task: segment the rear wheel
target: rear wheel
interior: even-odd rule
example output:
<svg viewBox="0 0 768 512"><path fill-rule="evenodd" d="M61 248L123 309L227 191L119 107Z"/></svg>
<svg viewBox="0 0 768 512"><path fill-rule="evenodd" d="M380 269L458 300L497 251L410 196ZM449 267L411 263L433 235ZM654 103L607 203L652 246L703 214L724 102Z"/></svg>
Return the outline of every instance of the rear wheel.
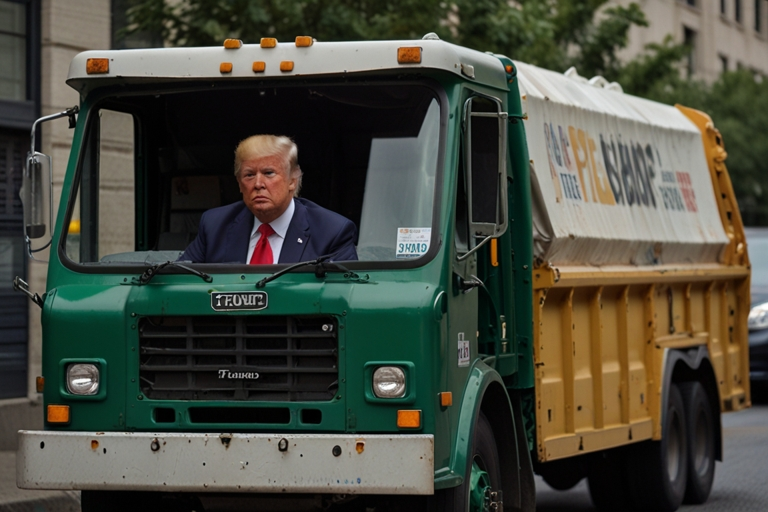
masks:
<svg viewBox="0 0 768 512"><path fill-rule="evenodd" d="M682 503L686 488L688 469L687 431L684 402L677 384L671 384L669 391L666 408L662 418L662 441L644 442L634 446L631 468L637 468L636 476L630 479L632 504L635 509L644 511L653 510L659 512L672 512L678 509Z"/></svg>
<svg viewBox="0 0 768 512"><path fill-rule="evenodd" d="M687 464L688 476L684 502L692 504L700 504L705 502L709 496L714 481L715 465L715 444L716 428L714 422L716 417L713 411L704 387L698 382L688 382L681 385L681 391L685 407L686 423L688 427L688 455Z"/></svg>

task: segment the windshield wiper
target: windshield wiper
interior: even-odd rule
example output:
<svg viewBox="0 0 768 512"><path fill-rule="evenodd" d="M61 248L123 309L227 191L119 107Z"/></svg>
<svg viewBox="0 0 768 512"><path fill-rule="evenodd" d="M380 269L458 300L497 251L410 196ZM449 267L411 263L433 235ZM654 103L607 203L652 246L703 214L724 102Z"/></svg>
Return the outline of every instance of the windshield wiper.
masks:
<svg viewBox="0 0 768 512"><path fill-rule="evenodd" d="M356 280L363 282L367 281L369 277L368 275L362 278L356 273L337 263L326 261L335 254L330 254L321 256L317 259L305 261L293 264L260 280L256 284L256 288L262 288L268 283L287 273L291 272L296 269L308 266L315 266L315 276L318 278L324 278L329 271L344 272L344 277L349 279Z"/></svg>
<svg viewBox="0 0 768 512"><path fill-rule="evenodd" d="M157 264L149 267L144 272L139 278L133 278L132 283L141 285L148 284L152 279L156 275L166 267L178 268L190 273L198 276L204 280L204 281L209 283L213 281L212 277L210 275L174 261L165 261L167 262Z"/></svg>

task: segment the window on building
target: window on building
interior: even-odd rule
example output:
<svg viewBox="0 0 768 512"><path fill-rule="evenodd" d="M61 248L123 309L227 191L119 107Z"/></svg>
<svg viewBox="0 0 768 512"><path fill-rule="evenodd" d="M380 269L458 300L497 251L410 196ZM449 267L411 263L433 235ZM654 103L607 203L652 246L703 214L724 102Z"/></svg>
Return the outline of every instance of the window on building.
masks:
<svg viewBox="0 0 768 512"><path fill-rule="evenodd" d="M0 99L16 101L22 101L27 99L27 71L26 66L27 56L26 25L26 4L0 0Z"/></svg>
<svg viewBox="0 0 768 512"><path fill-rule="evenodd" d="M728 71L729 65L729 61L727 56L723 55L718 55L721 65L721 72L724 73Z"/></svg>
<svg viewBox="0 0 768 512"><path fill-rule="evenodd" d="M762 23L763 9L762 11L763 4L763 0L754 0L754 27L756 32L761 33L762 31Z"/></svg>
<svg viewBox="0 0 768 512"><path fill-rule="evenodd" d="M726 15L727 13L727 0L720 0L720 14L722 15Z"/></svg>
<svg viewBox="0 0 768 512"><path fill-rule="evenodd" d="M742 4L741 0L734 0L734 18L736 22L741 23L742 21Z"/></svg>
<svg viewBox="0 0 768 512"><path fill-rule="evenodd" d="M696 71L696 31L684 26L684 37L683 41L684 45L688 47L687 64L687 75L689 78L693 76Z"/></svg>

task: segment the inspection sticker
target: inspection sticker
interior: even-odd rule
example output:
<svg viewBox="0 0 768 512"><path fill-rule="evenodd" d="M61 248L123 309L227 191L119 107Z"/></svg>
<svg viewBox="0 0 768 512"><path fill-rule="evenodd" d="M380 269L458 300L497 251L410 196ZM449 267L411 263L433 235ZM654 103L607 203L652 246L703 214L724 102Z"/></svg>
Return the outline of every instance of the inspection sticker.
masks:
<svg viewBox="0 0 768 512"><path fill-rule="evenodd" d="M458 367L465 367L469 366L470 360L470 351L469 340L464 339L464 333L459 331L458 336Z"/></svg>
<svg viewBox="0 0 768 512"><path fill-rule="evenodd" d="M431 234L431 228L402 228L398 228L397 236L396 259L417 258L423 256L429 250Z"/></svg>

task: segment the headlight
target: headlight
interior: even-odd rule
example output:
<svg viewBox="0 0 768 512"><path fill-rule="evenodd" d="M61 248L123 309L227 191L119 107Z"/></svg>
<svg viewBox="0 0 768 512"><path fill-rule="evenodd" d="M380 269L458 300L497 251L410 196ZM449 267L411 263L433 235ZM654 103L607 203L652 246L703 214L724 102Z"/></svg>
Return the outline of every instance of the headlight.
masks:
<svg viewBox="0 0 768 512"><path fill-rule="evenodd" d="M383 398L400 398L404 396L405 392L405 376L404 372L401 368L392 366L383 366L376 369L373 374L373 390L376 397Z"/></svg>
<svg viewBox="0 0 768 512"><path fill-rule="evenodd" d="M66 373L66 382L69 393L77 395L94 395L98 393L99 389L99 370L97 366L93 364L72 364L68 366Z"/></svg>
<svg viewBox="0 0 768 512"><path fill-rule="evenodd" d="M768 302L757 305L751 308L748 318L748 326L749 330L760 330L768 328Z"/></svg>

